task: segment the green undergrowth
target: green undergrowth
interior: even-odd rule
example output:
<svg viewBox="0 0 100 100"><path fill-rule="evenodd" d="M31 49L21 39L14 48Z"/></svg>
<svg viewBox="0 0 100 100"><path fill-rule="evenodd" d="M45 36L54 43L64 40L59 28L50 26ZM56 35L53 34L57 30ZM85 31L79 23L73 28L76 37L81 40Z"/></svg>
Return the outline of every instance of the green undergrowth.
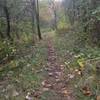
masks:
<svg viewBox="0 0 100 100"><path fill-rule="evenodd" d="M46 55L47 57L46 51L47 53L46 47L44 41L41 41L41 44L40 42L33 46L32 45L28 46L26 45L20 47L22 48L19 48L19 51L13 60L12 60L8 63L4 65L1 65L0 68L1 69L0 72L0 85L1 83L0 90L0 100L25 100L25 96L26 96L28 92L32 92L33 90L38 88L40 85L43 78L41 73L38 73L39 71L41 72L41 70L44 66L46 62Z"/></svg>
<svg viewBox="0 0 100 100"><path fill-rule="evenodd" d="M55 47L58 55L60 59L67 68L68 70L67 69L67 74L71 72L73 72L78 69L79 70L78 72L79 76L78 74L73 80L72 78L71 83L74 89L74 92L76 96L77 100L96 100L97 96L100 95L100 84L99 80L100 82L98 75L99 77L99 75L96 68L97 68L97 67L100 63L100 48L96 47L93 47L87 44L81 45L79 45L84 43L77 44L77 34L74 34L76 33L71 31L66 33L60 34L61 33L56 33L56 35L54 39ZM85 86L89 88L90 88L90 92L93 94L90 96L89 95L82 93L85 92L81 89L84 87L85 87ZM82 72L82 75L80 75L80 72ZM87 92L87 91L88 90L84 91Z"/></svg>

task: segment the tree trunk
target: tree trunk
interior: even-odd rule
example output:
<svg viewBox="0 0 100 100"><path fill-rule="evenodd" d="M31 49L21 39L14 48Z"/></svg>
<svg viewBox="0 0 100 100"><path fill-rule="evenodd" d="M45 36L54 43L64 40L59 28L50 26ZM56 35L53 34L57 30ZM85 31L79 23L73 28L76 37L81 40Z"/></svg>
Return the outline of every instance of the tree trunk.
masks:
<svg viewBox="0 0 100 100"><path fill-rule="evenodd" d="M57 31L57 17L56 8L54 11L54 22L55 28Z"/></svg>
<svg viewBox="0 0 100 100"><path fill-rule="evenodd" d="M40 25L39 12L39 4L38 0L35 1L37 1L36 4L36 14L37 26L38 36L41 41L42 38L40 29Z"/></svg>
<svg viewBox="0 0 100 100"><path fill-rule="evenodd" d="M32 0L31 2L32 10L31 14L32 20L32 25L33 37L33 44L35 44L35 39L34 35L35 31L35 23L36 11L36 5L35 0Z"/></svg>
<svg viewBox="0 0 100 100"><path fill-rule="evenodd" d="M7 7L4 7L4 11L6 16L7 28L6 33L8 38L11 39L10 30L10 18L9 13Z"/></svg>

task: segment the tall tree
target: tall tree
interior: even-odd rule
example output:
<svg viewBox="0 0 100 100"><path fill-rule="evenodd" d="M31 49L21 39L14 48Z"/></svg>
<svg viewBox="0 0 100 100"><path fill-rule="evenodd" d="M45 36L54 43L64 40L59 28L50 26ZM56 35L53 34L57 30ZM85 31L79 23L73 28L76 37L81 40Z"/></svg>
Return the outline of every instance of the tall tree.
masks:
<svg viewBox="0 0 100 100"><path fill-rule="evenodd" d="M42 37L40 29L40 24L39 11L39 2L40 1L36 0L36 14L37 26L38 36L41 41Z"/></svg>
<svg viewBox="0 0 100 100"><path fill-rule="evenodd" d="M7 27L6 30L6 34L9 39L13 39L11 38L10 29L10 16L9 11L7 5L7 1L6 0L2 1L2 0L0 1L0 5L4 12L6 20ZM0 33L2 34L2 32ZM4 35L0 35L2 36Z"/></svg>
<svg viewBox="0 0 100 100"><path fill-rule="evenodd" d="M35 42L34 37L34 33L36 32L35 29L35 25L36 13L36 7L35 0L30 0L31 4L31 10L32 8L31 13L32 21L32 25L33 37L33 44Z"/></svg>
<svg viewBox="0 0 100 100"><path fill-rule="evenodd" d="M6 17L7 27L7 31L6 32L9 39L11 39L10 30L10 17L9 12L7 7L5 5L4 10Z"/></svg>
<svg viewBox="0 0 100 100"><path fill-rule="evenodd" d="M57 12L56 1L54 0L49 0L50 8L53 13L54 19L54 27L57 31Z"/></svg>

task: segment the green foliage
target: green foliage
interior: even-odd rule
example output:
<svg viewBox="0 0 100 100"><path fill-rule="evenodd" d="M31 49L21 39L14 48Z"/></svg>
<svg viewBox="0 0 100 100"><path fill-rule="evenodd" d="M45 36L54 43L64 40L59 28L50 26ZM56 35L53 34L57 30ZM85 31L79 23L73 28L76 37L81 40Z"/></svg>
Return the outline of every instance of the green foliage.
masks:
<svg viewBox="0 0 100 100"><path fill-rule="evenodd" d="M6 26L5 19L4 18L0 18L0 32L4 33L5 31Z"/></svg>
<svg viewBox="0 0 100 100"><path fill-rule="evenodd" d="M75 31L77 28L77 31L81 34L78 34L79 38L79 42L80 42L84 44L84 43L92 41L91 42L91 43L95 43L98 47L99 45L99 40L100 42L99 36L100 30L98 26L100 26L100 12L99 1L97 0L93 1L93 0L70 0L69 6L66 8L69 10L67 10L70 22L71 22L74 27L76 24ZM75 23L77 22L78 24ZM68 0L64 0L66 1ZM84 34L85 33L87 34Z"/></svg>
<svg viewBox="0 0 100 100"><path fill-rule="evenodd" d="M13 45L10 41L4 40L6 41L0 41L0 58L1 62L2 60L10 57L15 55L16 51L16 48L14 44Z"/></svg>
<svg viewBox="0 0 100 100"><path fill-rule="evenodd" d="M100 7L98 7L94 10L93 10L92 14L96 19L96 20L100 21Z"/></svg>
<svg viewBox="0 0 100 100"><path fill-rule="evenodd" d="M5 81L7 85L5 87L5 83L1 85L0 90L1 88L0 95L0 100L5 99L7 95L8 97L8 98L12 99L12 100L14 99L12 98L20 100L18 99L24 100L26 95L27 95L28 92L31 92L36 89L41 85L41 82L43 78L43 75L46 73L41 71L41 70L44 66L46 63L46 59L47 55L46 53L47 49L45 43L43 43L45 42L41 43L40 42L34 46L29 44L19 44L17 48L17 56L16 54L15 59L11 60L10 62L5 64L4 66L0 67L0 79L2 79L2 80L7 77L8 77ZM13 90L16 90L19 94L18 96L14 97L12 95ZM6 91L2 92L3 89L6 89ZM10 87L8 90L9 85ZM2 67L2 71L1 69Z"/></svg>

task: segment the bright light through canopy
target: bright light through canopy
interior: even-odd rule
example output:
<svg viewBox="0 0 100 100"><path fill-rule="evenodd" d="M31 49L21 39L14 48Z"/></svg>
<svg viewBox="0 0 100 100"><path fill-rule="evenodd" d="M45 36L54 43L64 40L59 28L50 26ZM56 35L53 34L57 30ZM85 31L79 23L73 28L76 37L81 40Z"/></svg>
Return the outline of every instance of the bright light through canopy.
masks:
<svg viewBox="0 0 100 100"><path fill-rule="evenodd" d="M61 0L54 0L57 1L63 1Z"/></svg>

